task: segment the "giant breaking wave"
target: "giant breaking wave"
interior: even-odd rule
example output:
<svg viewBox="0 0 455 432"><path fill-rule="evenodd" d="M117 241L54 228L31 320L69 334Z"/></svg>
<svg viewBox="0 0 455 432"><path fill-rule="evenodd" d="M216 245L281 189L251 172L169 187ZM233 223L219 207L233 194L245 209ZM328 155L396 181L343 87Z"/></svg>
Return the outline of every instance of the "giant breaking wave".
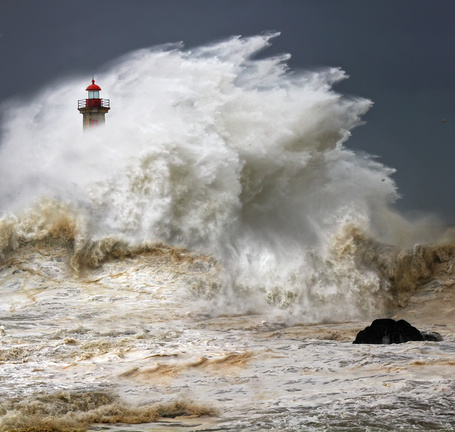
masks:
<svg viewBox="0 0 455 432"><path fill-rule="evenodd" d="M247 38L238 37L189 51L177 44L141 50L127 56L96 77L113 106L105 127L83 135L80 117L74 106L87 83L87 77L69 80L50 86L28 103L9 103L0 150L0 206L1 210L0 249L4 261L24 246L50 240L74 249L70 264L76 273L84 267L100 265L106 260L147 251L158 243L207 255L219 262L218 282L208 288L214 309L221 313L236 313L276 307L309 321L354 319L402 300L399 293L411 291L416 283L428 277L434 265L454 255L450 244L417 248L412 252L400 252L401 248L436 237L425 222L410 224L390 208L398 197L391 170L367 155L358 155L344 146L353 128L361 124L361 116L372 106L371 100L344 97L333 90L333 85L347 77L338 67L315 72L291 72L286 65L289 55L258 59L257 53L268 46L277 33Z"/></svg>

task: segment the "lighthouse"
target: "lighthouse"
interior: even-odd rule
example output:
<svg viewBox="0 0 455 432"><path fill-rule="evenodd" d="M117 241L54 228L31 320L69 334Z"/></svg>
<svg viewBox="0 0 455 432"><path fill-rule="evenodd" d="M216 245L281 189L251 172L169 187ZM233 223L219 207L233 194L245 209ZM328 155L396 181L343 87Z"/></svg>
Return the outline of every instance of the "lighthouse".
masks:
<svg viewBox="0 0 455 432"><path fill-rule="evenodd" d="M94 79L92 79L92 84L87 87L88 97L85 99L78 100L78 109L81 114L83 114L83 128L84 130L96 127L105 123L105 115L110 109L110 100L100 98L100 94L101 88L96 84Z"/></svg>

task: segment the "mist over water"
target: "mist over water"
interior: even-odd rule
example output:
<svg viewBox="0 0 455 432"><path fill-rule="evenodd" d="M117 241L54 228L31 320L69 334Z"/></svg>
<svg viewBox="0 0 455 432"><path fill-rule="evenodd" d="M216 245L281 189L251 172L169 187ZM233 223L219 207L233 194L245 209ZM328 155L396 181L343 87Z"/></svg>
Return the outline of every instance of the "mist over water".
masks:
<svg viewBox="0 0 455 432"><path fill-rule="evenodd" d="M24 243L51 236L72 241L76 256L96 254L87 260L102 262L111 245L140 249L159 242L213 256L221 265L220 281L208 290L217 313L245 312L277 307L310 321L358 318L382 307L388 283L377 271L359 266L356 256L359 238L373 238L401 246L424 240L422 226L411 225L389 208L398 197L392 169L365 155L358 155L346 147L347 138L373 103L367 99L342 97L332 87L347 75L335 67L315 72L289 71L286 65L287 55L258 59L256 55L270 44L275 34L244 38L238 37L189 51L177 44L135 51L94 77L102 89L101 97L110 98L112 108L106 117L106 126L83 134L82 119L75 106L78 99L84 98L90 76L59 82L45 89L31 101L9 106L0 149L0 206L2 214L0 248L6 252Z"/></svg>

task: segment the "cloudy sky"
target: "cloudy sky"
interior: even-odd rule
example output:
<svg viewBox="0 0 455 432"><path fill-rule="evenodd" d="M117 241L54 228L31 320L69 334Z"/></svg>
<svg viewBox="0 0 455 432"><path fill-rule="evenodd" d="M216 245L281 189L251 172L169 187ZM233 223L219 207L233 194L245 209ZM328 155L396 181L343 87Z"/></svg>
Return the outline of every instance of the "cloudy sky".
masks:
<svg viewBox="0 0 455 432"><path fill-rule="evenodd" d="M41 0L0 0L0 103L13 98L26 99L53 81L86 74L89 78L115 58L136 49L169 42L182 41L188 48L235 35L255 35L267 30L279 30L281 34L266 54L287 53L293 54L289 64L293 69L317 69L323 66L340 66L351 78L337 85L336 90L345 94L365 97L374 101L374 108L365 116L366 124L355 130L346 147L376 155L383 163L398 170L394 176L403 197L396 207L410 215L433 211L450 223L455 223L455 184L453 177L455 162L455 1L450 0Z"/></svg>

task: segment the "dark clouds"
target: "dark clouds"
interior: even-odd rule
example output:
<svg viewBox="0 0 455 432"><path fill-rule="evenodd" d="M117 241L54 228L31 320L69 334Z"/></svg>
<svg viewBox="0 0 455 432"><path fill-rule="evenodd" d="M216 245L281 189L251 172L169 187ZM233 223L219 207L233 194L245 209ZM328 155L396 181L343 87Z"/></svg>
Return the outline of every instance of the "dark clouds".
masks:
<svg viewBox="0 0 455 432"><path fill-rule="evenodd" d="M455 222L455 183L452 178L455 155L455 95L453 90L455 31L455 2L451 0L254 0L40 0L0 0L0 101L13 97L26 97L55 80L76 74L90 76L116 57L139 48L170 42L183 41L188 48L233 35L253 35L265 30L277 30L283 32L266 54L288 52L292 54L290 63L293 68L317 68L323 66L341 66L352 78L336 87L341 93L371 98L376 104L365 118L368 124L355 130L346 146L378 155L382 162L397 169L395 177L403 198L397 206L406 211L435 211L451 222Z"/></svg>

